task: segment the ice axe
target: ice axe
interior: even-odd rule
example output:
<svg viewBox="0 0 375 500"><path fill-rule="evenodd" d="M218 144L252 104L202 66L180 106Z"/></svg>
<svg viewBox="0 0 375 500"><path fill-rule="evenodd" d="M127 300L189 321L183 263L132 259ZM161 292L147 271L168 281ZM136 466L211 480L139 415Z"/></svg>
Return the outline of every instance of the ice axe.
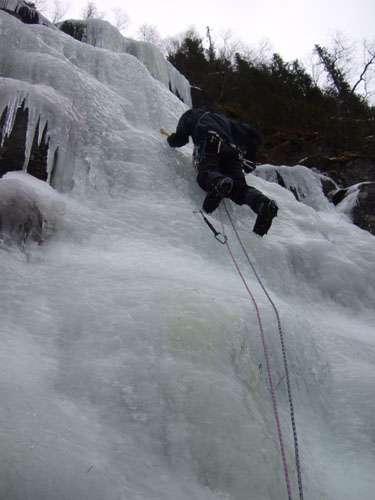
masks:
<svg viewBox="0 0 375 500"><path fill-rule="evenodd" d="M160 132L164 135L168 137L171 135L171 134L166 131L162 128L160 128Z"/></svg>

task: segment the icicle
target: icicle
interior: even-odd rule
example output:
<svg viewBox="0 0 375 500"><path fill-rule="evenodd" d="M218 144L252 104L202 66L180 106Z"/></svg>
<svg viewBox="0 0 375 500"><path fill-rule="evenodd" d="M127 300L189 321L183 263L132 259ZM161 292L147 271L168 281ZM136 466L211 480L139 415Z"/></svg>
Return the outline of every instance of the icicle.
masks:
<svg viewBox="0 0 375 500"><path fill-rule="evenodd" d="M12 133L16 118L19 109L28 110L28 118L25 145L25 157L23 166L23 170L26 171L29 161L36 130L40 121L41 113L40 111L30 104L30 96L23 90L8 94L8 101L0 102L0 114L7 108L7 112L2 132L1 148L3 146L5 141ZM45 124L47 120L43 119L42 121L43 127L39 126L38 145L40 144Z"/></svg>
<svg viewBox="0 0 375 500"><path fill-rule="evenodd" d="M29 111L27 127L26 135L25 150L25 156L23 168L24 171L27 171L27 167L29 163L30 157L31 152L37 127L39 123L39 116L40 118L39 112L30 106L28 106Z"/></svg>
<svg viewBox="0 0 375 500"><path fill-rule="evenodd" d="M18 11L20 7L24 5L24 3L19 0L0 0L0 9L5 9L11 11L17 12Z"/></svg>
<svg viewBox="0 0 375 500"><path fill-rule="evenodd" d="M23 170L27 171L33 144L35 138L40 146L43 139L48 143L47 164L47 175L50 180L54 166L56 149L59 149L59 164L65 161L65 157L68 150L68 141L74 138L74 130L76 122L76 118L71 101L51 88L41 85L35 85L2 77L0 81L1 86L0 99L0 112L8 108L2 131L2 143L12 133L18 109L28 109L28 120L26 132L25 155ZM38 133L36 138L37 126ZM17 91L13 90L18 87Z"/></svg>
<svg viewBox="0 0 375 500"><path fill-rule="evenodd" d="M48 122L46 118L42 116L39 116L39 120L38 141L37 143L39 147L40 147L43 137L45 131L45 129L47 133L47 126Z"/></svg>
<svg viewBox="0 0 375 500"><path fill-rule="evenodd" d="M58 148L58 147L55 143L52 147L50 143L49 145L47 155L47 183L51 184L51 178L53 171L54 167L56 167L55 163L56 155Z"/></svg>
<svg viewBox="0 0 375 500"><path fill-rule="evenodd" d="M25 99L25 95L23 91L17 91L9 95L4 92L3 95L3 99L0 103L0 114L2 114L6 108L7 110L5 120L2 131L1 148L4 144L5 139L9 137L13 129L14 124L17 112L19 108L22 108L22 105Z"/></svg>
<svg viewBox="0 0 375 500"><path fill-rule="evenodd" d="M153 77L163 83L167 88L171 88L174 93L179 95L185 104L191 106L192 102L191 100L190 85L187 79L173 67L173 65L168 62L158 48L150 43L124 38L124 51L138 58L145 66Z"/></svg>

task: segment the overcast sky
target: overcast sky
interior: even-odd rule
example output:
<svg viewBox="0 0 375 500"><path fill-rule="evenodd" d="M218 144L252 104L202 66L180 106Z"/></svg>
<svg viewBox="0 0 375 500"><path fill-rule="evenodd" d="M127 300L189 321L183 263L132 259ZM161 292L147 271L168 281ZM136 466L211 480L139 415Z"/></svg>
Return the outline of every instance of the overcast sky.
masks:
<svg viewBox="0 0 375 500"><path fill-rule="evenodd" d="M272 44L273 51L281 54L284 59L288 61L298 58L302 60L313 48L316 43L327 45L332 38L332 34L338 31L346 33L351 39L361 40L365 38L370 40L375 38L375 0L260 0L256 2L249 0L191 0L184 2L165 0L138 0L130 3L118 0L93 0L99 11L106 12L106 18L110 19L112 8L119 7L128 13L131 23L124 33L127 36L133 36L141 24L155 25L163 38L182 32L193 24L201 36L205 35L207 25L211 28L213 36L219 36L220 32L230 29L234 36L250 46L257 46L262 39L268 39ZM68 12L69 17L81 17L82 11L87 4L87 0L68 0L71 6Z"/></svg>

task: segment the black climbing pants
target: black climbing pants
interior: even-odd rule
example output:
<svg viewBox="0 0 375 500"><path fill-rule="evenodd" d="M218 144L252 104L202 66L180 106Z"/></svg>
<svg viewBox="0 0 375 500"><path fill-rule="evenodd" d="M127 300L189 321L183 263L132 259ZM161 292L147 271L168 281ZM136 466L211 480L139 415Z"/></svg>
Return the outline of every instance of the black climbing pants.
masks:
<svg viewBox="0 0 375 500"><path fill-rule="evenodd" d="M230 177L233 181L233 187L231 192L228 196L231 200L240 205L247 204L257 214L262 201L268 201L268 198L255 188L247 185L244 173L242 168L238 150L224 141L220 140L217 136L208 135L198 148L198 159L199 157L197 182L203 190L209 191L216 180L225 177Z"/></svg>

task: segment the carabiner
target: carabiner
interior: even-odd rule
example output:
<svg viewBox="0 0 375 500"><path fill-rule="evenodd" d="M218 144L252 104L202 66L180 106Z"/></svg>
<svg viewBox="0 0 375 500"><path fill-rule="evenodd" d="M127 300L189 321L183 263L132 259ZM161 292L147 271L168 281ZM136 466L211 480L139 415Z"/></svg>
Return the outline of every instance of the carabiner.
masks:
<svg viewBox="0 0 375 500"><path fill-rule="evenodd" d="M215 239L220 243L224 245L227 243L227 236L225 235L223 236L222 233L218 232L220 233L215 234ZM219 238L221 238L222 236L222 239Z"/></svg>

